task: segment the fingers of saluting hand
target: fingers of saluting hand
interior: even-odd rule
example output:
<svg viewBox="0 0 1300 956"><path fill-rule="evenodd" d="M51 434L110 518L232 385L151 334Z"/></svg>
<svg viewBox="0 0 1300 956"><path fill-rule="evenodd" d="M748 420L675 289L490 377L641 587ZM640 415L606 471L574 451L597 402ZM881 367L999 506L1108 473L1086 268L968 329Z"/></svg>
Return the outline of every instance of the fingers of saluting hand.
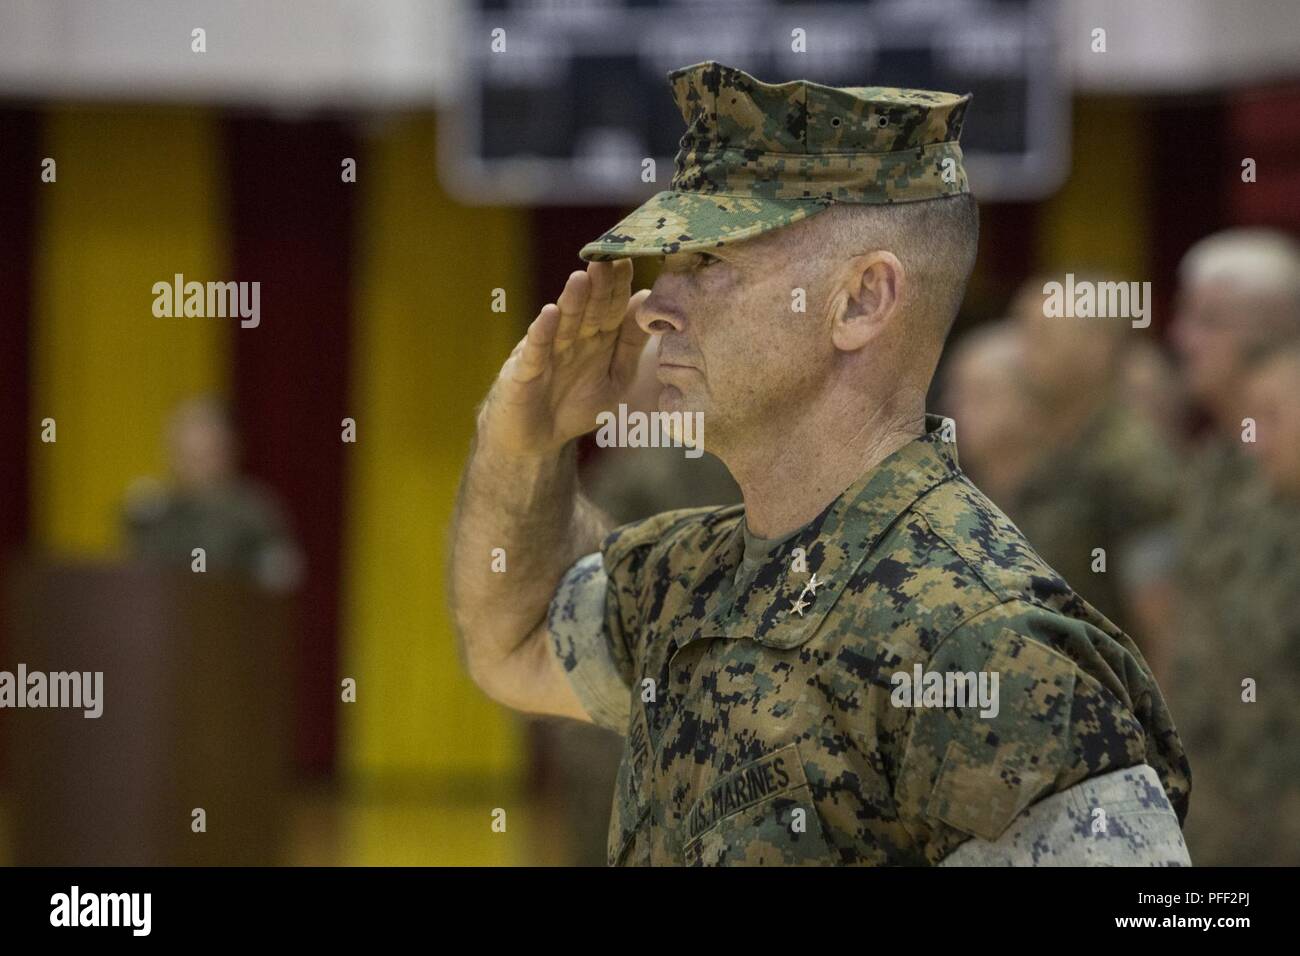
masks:
<svg viewBox="0 0 1300 956"><path fill-rule="evenodd" d="M600 321L604 316L613 287L609 262L590 262L587 267L588 287L587 298L583 308L581 320L577 333L579 339L587 338L594 334L599 328Z"/></svg>
<svg viewBox="0 0 1300 956"><path fill-rule="evenodd" d="M548 365L559 328L562 323L562 312L556 304L546 304L530 325L526 336L516 349L514 357L518 359L514 377L517 382L528 382L539 376Z"/></svg>
<svg viewBox="0 0 1300 956"><path fill-rule="evenodd" d="M571 273L561 294L556 301L559 312L559 324L555 335L553 348L556 353L561 353L568 349L576 339L588 301L592 281L587 273L579 270Z"/></svg>
<svg viewBox="0 0 1300 956"><path fill-rule="evenodd" d="M611 362L611 375L618 382L625 385L634 377L641 354L649 335L640 325L637 320L637 314L642 304L651 293L651 289L642 289L631 296L620 319L621 330L618 336Z"/></svg>
<svg viewBox="0 0 1300 956"><path fill-rule="evenodd" d="M587 337L618 328L621 323L631 291L633 268L631 260L626 258L609 262L594 262L589 265L588 273L592 280L592 289L580 332L580 337Z"/></svg>
<svg viewBox="0 0 1300 956"><path fill-rule="evenodd" d="M622 327L629 300L631 279L633 272L631 261L626 259L613 262L593 262L587 271L572 271L556 303L543 307L512 355L515 360L514 381L527 382L539 376L552 361L566 362L575 358L574 343L600 333L610 333ZM608 343L601 343L600 349L609 348ZM589 350L577 349L584 354Z"/></svg>

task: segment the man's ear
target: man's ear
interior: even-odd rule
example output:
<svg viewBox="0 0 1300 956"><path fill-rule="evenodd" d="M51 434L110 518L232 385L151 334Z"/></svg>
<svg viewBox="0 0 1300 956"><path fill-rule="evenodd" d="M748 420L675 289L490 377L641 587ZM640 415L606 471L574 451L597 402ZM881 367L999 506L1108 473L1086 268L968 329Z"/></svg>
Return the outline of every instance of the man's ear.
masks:
<svg viewBox="0 0 1300 956"><path fill-rule="evenodd" d="M832 338L836 347L845 351L858 351L881 333L899 312L907 277L902 263L891 251L879 250L854 257L845 264L836 293L832 297Z"/></svg>

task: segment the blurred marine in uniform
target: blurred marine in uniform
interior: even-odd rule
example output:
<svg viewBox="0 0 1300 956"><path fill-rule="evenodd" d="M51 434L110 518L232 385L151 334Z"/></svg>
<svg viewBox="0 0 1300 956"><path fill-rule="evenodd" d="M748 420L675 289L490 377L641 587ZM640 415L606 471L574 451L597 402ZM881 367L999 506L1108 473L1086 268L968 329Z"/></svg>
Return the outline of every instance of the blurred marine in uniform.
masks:
<svg viewBox="0 0 1300 956"><path fill-rule="evenodd" d="M1245 541L1239 534L1247 516L1258 508L1262 485L1243 438L1243 422L1250 414L1246 387L1250 357L1300 334L1300 243L1282 234L1266 229L1238 229L1211 235L1188 250L1180 266L1179 298L1172 334L1192 400L1209 416L1210 424L1197 448L1184 487L1181 558L1188 597L1211 597L1223 575L1230 572Z"/></svg>
<svg viewBox="0 0 1300 956"><path fill-rule="evenodd" d="M1154 677L1129 638L1070 589L960 470L950 422L925 413L924 399L975 258L978 225L957 142L969 97L929 91L762 82L737 69L706 61L668 74L686 128L670 189L659 193L579 252L589 263L534 320L482 404L453 524L453 605L470 674L495 699L514 708L595 722L625 735L607 857L614 865L1187 863L1179 822L1187 808L1191 772ZM744 505L677 510L612 530L578 491L573 444L628 387L648 334L659 334L660 413L691 421L743 490ZM665 257L652 291L631 293L631 256ZM488 573L493 547L510 554L510 574ZM1089 827L1100 807L1110 824Z"/></svg>
<svg viewBox="0 0 1300 956"><path fill-rule="evenodd" d="M1203 865L1300 865L1300 726L1295 703L1300 687L1300 491L1300 352L1300 244L1281 234L1257 228L1218 233L1198 243L1184 257L1174 335L1191 393L1212 419L1188 475L1180 530L1181 638L1169 688L1170 703L1198 771L1198 801L1187 821L1187 838L1194 860Z"/></svg>
<svg viewBox="0 0 1300 956"><path fill-rule="evenodd" d="M206 570L239 573L270 590L289 590L298 583L302 560L289 532L283 512L270 492L238 474L235 432L226 408L218 399L203 397L184 402L171 414L166 437L171 480L166 483L147 478L136 480L128 491L123 515L130 550L141 558L176 567L189 568L194 560L194 549L203 548Z"/></svg>
<svg viewBox="0 0 1300 956"><path fill-rule="evenodd" d="M1045 288L1052 276L1030 279L1016 294L1012 311L1025 337L1026 386L1037 414L1043 423L1034 462L1012 494L1000 504L1040 554L1070 582L1077 592L1133 637L1159 676L1174 634L1167 624L1167 601L1176 553L1174 519L1180 474L1179 463L1164 436L1157 432L1148 416L1125 404L1124 375L1127 347L1147 333L1133 327L1128 316L1084 317L1044 314ZM1081 273L1075 282L1091 281L1101 289L1110 277Z"/></svg>
<svg viewBox="0 0 1300 956"><path fill-rule="evenodd" d="M942 406L953 413L961 425L962 467L994 503L1005 509L1037 458L1042 417L1035 407L1027 384L1024 335L1018 325L1010 319L1000 319L974 328L948 349L943 369Z"/></svg>

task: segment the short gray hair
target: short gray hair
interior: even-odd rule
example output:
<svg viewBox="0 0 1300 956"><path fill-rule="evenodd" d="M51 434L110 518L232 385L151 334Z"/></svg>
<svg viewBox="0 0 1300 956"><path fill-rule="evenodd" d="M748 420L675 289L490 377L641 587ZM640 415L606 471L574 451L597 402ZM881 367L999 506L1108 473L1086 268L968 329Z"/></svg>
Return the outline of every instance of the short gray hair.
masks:
<svg viewBox="0 0 1300 956"><path fill-rule="evenodd" d="M827 254L848 257L874 250L893 251L915 281L912 285L915 307L936 320L935 325L942 338L947 336L956 317L976 259L979 232L978 206L972 194L966 193L930 200L882 205L838 203L788 228L792 254L811 259Z"/></svg>
<svg viewBox="0 0 1300 956"><path fill-rule="evenodd" d="M1243 293L1287 297L1300 309L1300 243L1284 233L1269 228L1240 228L1218 232L1198 241L1184 256L1179 267L1179 278L1189 286L1215 280L1231 280Z"/></svg>

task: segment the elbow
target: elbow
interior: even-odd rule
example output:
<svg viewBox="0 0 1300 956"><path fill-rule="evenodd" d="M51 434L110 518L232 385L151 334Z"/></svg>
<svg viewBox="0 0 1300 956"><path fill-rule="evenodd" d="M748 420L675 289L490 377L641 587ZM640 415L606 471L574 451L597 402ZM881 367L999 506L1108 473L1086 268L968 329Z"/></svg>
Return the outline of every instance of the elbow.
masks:
<svg viewBox="0 0 1300 956"><path fill-rule="evenodd" d="M486 695L495 701L500 702L498 697L500 681L500 663L494 664L484 659L479 655L467 652L463 657L465 671L470 680Z"/></svg>
<svg viewBox="0 0 1300 956"><path fill-rule="evenodd" d="M486 643L481 640L476 640L476 629L458 615L455 615L455 626L462 667L466 674L474 684L490 696L495 671L499 668L499 663L494 663L491 656L485 653Z"/></svg>
<svg viewBox="0 0 1300 956"><path fill-rule="evenodd" d="M473 604L452 600L451 611L463 669L471 681L494 702L513 709L526 709L542 658L550 651L545 639L545 615L536 621L517 615L494 612L489 601Z"/></svg>
<svg viewBox="0 0 1300 956"><path fill-rule="evenodd" d="M458 625L462 665L467 676L485 695L495 702L507 706L512 706L508 696L509 673L511 666L511 656L492 652L488 640L475 640L474 630Z"/></svg>
<svg viewBox="0 0 1300 956"><path fill-rule="evenodd" d="M467 661L467 673L473 683L493 702L514 710L524 709L517 693L518 689L510 680L508 663L500 661L494 662L479 662L471 663Z"/></svg>
<svg viewBox="0 0 1300 956"><path fill-rule="evenodd" d="M539 629L535 629L522 639L512 644L510 650L502 650L500 644L494 645L489 641L479 644L477 651L473 642L465 644L464 663L468 676L485 695L498 704L516 710L531 712L535 706L537 689L541 682L545 659L549 654L549 647Z"/></svg>

